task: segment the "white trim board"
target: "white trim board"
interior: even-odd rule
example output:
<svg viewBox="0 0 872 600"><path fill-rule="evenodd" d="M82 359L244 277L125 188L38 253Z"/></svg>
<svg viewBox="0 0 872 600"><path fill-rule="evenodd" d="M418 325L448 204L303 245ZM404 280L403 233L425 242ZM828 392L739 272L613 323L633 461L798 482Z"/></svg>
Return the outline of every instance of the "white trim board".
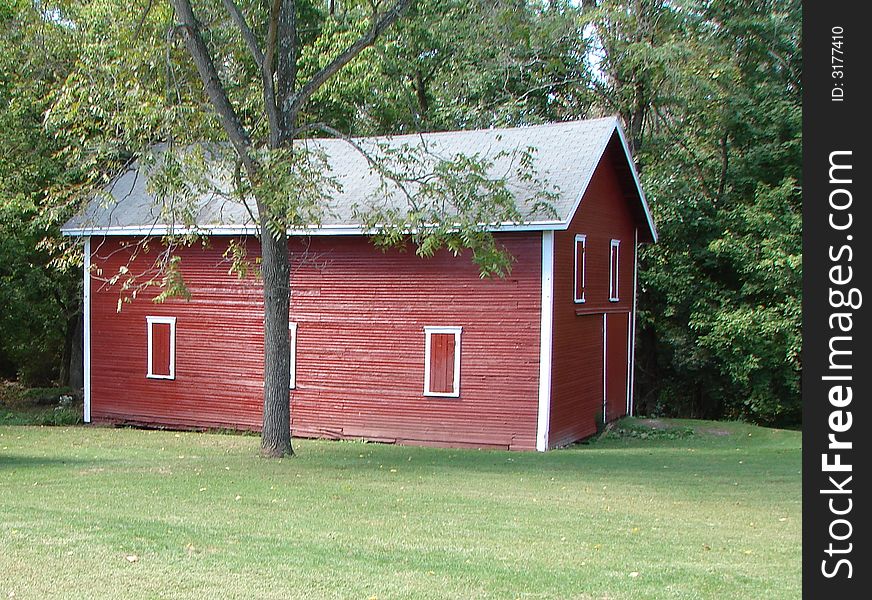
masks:
<svg viewBox="0 0 872 600"><path fill-rule="evenodd" d="M603 424L608 423L607 412L607 334L608 330L607 325L607 319L608 313L603 313L602 330L603 328L603 349L602 362L603 366L602 370L603 398L603 408L602 413Z"/></svg>
<svg viewBox="0 0 872 600"><path fill-rule="evenodd" d="M289 343L290 348L289 349L290 355L289 359L290 369L289 389L293 390L296 389L296 365L297 343L297 322L289 322L289 332L290 336Z"/></svg>
<svg viewBox="0 0 872 600"><path fill-rule="evenodd" d="M83 420L86 424L91 422L91 280L90 276L91 264L91 237L84 237L83 283L83 372L84 386L83 393L84 399Z"/></svg>
<svg viewBox="0 0 872 600"><path fill-rule="evenodd" d="M193 234L217 236L258 235L258 228L251 225L219 225L196 227L176 227L160 224L152 225L104 226L93 225L89 226L62 228L62 234L70 237L95 235L104 236L143 236L188 235ZM307 227L288 230L288 235L310 236L374 235L378 231L347 224L338 224ZM550 221L534 221L523 223L505 223L492 225L489 230L495 232L537 231L544 230L566 230L570 222Z"/></svg>
<svg viewBox="0 0 872 600"><path fill-rule="evenodd" d="M626 407L625 411L628 417L630 414L630 391L631 387L630 382L631 377L630 372L632 365L632 342L631 338L632 332L632 312L627 312L627 361L626 384Z"/></svg>
<svg viewBox="0 0 872 600"><path fill-rule="evenodd" d="M425 338L425 369L423 395L429 397L452 397L456 398L460 396L461 341L462 327L448 326L424 326ZM431 339L433 333L438 334L453 334L455 343L454 352L454 366L452 388L452 392L436 392L430 391Z"/></svg>
<svg viewBox="0 0 872 600"><path fill-rule="evenodd" d="M555 236L553 231L543 231L542 238L540 333L539 379L536 450L543 452L548 449L549 439L551 401L552 354L553 332L554 243Z"/></svg>
<svg viewBox="0 0 872 600"><path fill-rule="evenodd" d="M631 345L630 352L630 370L628 374L629 385L628 400L628 415L632 416L634 412L635 356L636 322L638 279L638 228L635 229L634 244L633 289L633 297L631 323L630 341Z"/></svg>

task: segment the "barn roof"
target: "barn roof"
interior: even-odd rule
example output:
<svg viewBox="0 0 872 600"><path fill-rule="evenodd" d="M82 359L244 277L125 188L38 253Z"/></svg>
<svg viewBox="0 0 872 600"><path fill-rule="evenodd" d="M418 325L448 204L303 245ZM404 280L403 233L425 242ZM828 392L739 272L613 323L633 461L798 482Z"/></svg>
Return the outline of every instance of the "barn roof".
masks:
<svg viewBox="0 0 872 600"><path fill-rule="evenodd" d="M606 154L607 148L617 148L628 198L634 203L634 211L646 227L639 241L656 241L656 230L619 122L615 117L523 127L419 134L374 138L357 138L354 143L375 156L385 147L399 148L424 144L429 154L439 158L449 158L459 155L476 156L492 161L492 176L505 178L522 214L528 215L526 222L494 226L494 230L559 230L567 228L578 207L596 168ZM95 196L83 212L61 227L64 234L74 236L101 235L159 235L189 232L192 228L176 225L148 190L148 169L138 161L132 163L107 186L106 193ZM355 215L355 207L364 205L381 191L381 203L403 208L407 200L400 192L384 197L381 179L357 148L341 139L314 139L305 142L325 153L331 178L339 185L320 224L293 233L320 235L365 233ZM220 193L220 187L228 187L229 173L217 173L210 176L216 188L198 194L193 204L193 229L201 233L233 235L256 232L252 210ZM529 183L518 179L514 166L520 154L529 150L537 178L558 192L552 201L553 213L529 214L525 204L536 194Z"/></svg>

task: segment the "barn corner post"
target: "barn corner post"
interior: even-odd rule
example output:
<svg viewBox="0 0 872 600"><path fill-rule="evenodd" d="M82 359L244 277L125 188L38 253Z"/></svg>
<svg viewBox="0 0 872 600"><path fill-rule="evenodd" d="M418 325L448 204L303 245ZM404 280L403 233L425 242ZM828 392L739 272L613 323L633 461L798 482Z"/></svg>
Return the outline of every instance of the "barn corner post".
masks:
<svg viewBox="0 0 872 600"><path fill-rule="evenodd" d="M83 420L86 424L91 422L91 255L91 236L85 236L83 242L83 361Z"/></svg>

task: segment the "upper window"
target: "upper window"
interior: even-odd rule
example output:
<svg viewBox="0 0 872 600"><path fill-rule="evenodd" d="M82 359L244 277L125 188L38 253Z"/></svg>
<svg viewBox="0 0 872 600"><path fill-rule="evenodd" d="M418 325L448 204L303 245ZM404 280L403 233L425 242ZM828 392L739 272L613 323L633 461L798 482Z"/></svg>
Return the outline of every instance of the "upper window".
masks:
<svg viewBox="0 0 872 600"><path fill-rule="evenodd" d="M577 304L585 302L585 264L586 236L580 234L575 236L575 252L574 291L574 300Z"/></svg>
<svg viewBox="0 0 872 600"><path fill-rule="evenodd" d="M289 324L290 364L290 389L296 389L296 362L297 328L297 323L291 321Z"/></svg>
<svg viewBox="0 0 872 600"><path fill-rule="evenodd" d="M424 396L459 397L460 373L460 351L461 327L425 327L425 367Z"/></svg>
<svg viewBox="0 0 872 600"><path fill-rule="evenodd" d="M619 256L620 240L612 239L610 244L609 285L609 301L619 301Z"/></svg>
<svg viewBox="0 0 872 600"><path fill-rule="evenodd" d="M175 337L176 317L147 316L148 350L147 377L157 379L175 379Z"/></svg>

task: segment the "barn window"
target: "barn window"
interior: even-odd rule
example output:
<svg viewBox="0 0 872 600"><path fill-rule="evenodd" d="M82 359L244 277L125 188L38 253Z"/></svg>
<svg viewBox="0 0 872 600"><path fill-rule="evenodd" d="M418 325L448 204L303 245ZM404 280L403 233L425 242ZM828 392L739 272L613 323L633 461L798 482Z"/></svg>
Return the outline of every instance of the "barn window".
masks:
<svg viewBox="0 0 872 600"><path fill-rule="evenodd" d="M425 369L424 396L459 397L460 373L460 353L461 327L425 327Z"/></svg>
<svg viewBox="0 0 872 600"><path fill-rule="evenodd" d="M609 301L619 301L619 254L620 240L611 239L610 249L609 284Z"/></svg>
<svg viewBox="0 0 872 600"><path fill-rule="evenodd" d="M574 300L577 304L585 302L585 264L586 236L580 234L575 236L575 260L574 283Z"/></svg>
<svg viewBox="0 0 872 600"><path fill-rule="evenodd" d="M297 335L297 323L291 322L289 325L290 363L290 389L296 389L296 357Z"/></svg>
<svg viewBox="0 0 872 600"><path fill-rule="evenodd" d="M175 379L175 339L176 317L147 316L147 332L148 354L147 377L157 379Z"/></svg>

